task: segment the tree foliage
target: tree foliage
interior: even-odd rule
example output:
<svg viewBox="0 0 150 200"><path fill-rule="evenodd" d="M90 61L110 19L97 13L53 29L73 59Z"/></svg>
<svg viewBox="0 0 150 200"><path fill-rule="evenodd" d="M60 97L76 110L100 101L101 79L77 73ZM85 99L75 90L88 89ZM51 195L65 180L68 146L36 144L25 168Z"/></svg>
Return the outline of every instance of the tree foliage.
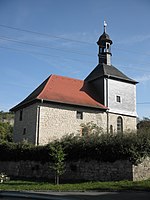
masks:
<svg viewBox="0 0 150 200"><path fill-rule="evenodd" d="M5 122L3 121L8 122L9 122L14 119L14 114L10 112L8 112L0 111L0 122Z"/></svg>
<svg viewBox="0 0 150 200"><path fill-rule="evenodd" d="M14 119L14 115L12 113L8 112L6 112L0 111L0 141L6 141L10 142L12 141L13 127L10 123Z"/></svg>
<svg viewBox="0 0 150 200"><path fill-rule="evenodd" d="M0 141L6 141L11 142L12 141L13 127L8 123L4 123L0 122Z"/></svg>
<svg viewBox="0 0 150 200"><path fill-rule="evenodd" d="M102 128L100 127L96 124L92 122L87 122L89 123L83 123L81 124L82 132L82 136L86 136L89 135L90 136L92 134L99 135L103 133L104 133Z"/></svg>
<svg viewBox="0 0 150 200"><path fill-rule="evenodd" d="M61 141L64 146L67 153L67 155L66 159L71 160L77 160L82 159L89 160L94 159L100 161L113 162L117 160L122 160L127 159L131 161L132 163L136 164L140 162L143 157L150 156L150 129L143 129L133 133L113 134L109 134L100 132L100 134L91 132L91 134L85 134L84 136L78 135L69 135L64 137Z"/></svg>
<svg viewBox="0 0 150 200"><path fill-rule="evenodd" d="M50 155L53 162L52 161L52 166L49 167L52 168L55 172L55 182L58 186L60 177L64 172L65 170L65 163L64 165L65 155L64 150L61 144L57 141L54 141L56 142L50 144L49 146L50 150Z"/></svg>
<svg viewBox="0 0 150 200"><path fill-rule="evenodd" d="M142 129L146 130L144 129L150 129L150 118L145 118L147 117L143 118L143 120L140 120L137 126L139 130Z"/></svg>

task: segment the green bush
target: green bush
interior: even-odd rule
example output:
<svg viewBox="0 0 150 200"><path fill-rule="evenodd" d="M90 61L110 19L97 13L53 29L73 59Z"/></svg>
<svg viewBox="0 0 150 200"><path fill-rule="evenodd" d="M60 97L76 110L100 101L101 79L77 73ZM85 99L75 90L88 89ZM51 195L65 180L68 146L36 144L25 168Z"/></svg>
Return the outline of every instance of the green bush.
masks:
<svg viewBox="0 0 150 200"><path fill-rule="evenodd" d="M136 164L140 162L143 157L150 156L150 129L141 129L136 133L128 133L112 135L113 134L101 133L99 134L95 132L91 134L84 134L84 136L76 135L72 134L64 137L59 141L63 148L66 155L65 160L68 161L83 159L88 161L94 159L100 161L113 162L117 160L122 160L129 159L132 163ZM52 159L49 146L50 145L58 142L56 141L47 145L43 146L36 146L29 144L25 143L21 143L17 144L2 141L0 144L0 160L3 161L3 160L7 161L30 160L39 161L43 162L52 161Z"/></svg>
<svg viewBox="0 0 150 200"><path fill-rule="evenodd" d="M30 144L18 143L19 144L15 143L4 142L0 143L0 152L1 152L0 156L0 160L3 161L12 161L27 160L31 160L44 162L49 161L49 151L48 147L44 146L35 146Z"/></svg>
<svg viewBox="0 0 150 200"><path fill-rule="evenodd" d="M102 134L100 135L94 134L82 136L75 136L71 135L64 137L61 141L64 146L67 155L67 159L70 160L74 160L83 159L87 160L94 159L100 161L106 161L113 162L116 160L120 160L129 159L131 162L136 163L140 162L143 157L150 156L150 131L141 131L143 132L133 133L125 133L120 135L118 134L114 135L110 134Z"/></svg>

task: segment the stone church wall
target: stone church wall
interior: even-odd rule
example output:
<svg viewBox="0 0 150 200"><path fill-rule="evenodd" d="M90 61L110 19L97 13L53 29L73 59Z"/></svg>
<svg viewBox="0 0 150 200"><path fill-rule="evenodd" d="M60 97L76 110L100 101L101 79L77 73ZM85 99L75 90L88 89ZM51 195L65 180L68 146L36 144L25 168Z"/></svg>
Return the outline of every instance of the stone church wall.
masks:
<svg viewBox="0 0 150 200"><path fill-rule="evenodd" d="M34 105L31 105L15 112L15 120L13 134L13 138L14 142L20 142L24 140L26 140L31 143L36 144L36 132L37 114L37 104L32 104ZM20 121L20 112L22 112L22 118Z"/></svg>
<svg viewBox="0 0 150 200"><path fill-rule="evenodd" d="M150 158L146 158L142 163L136 166L132 165L129 161L117 161L112 163L106 162L98 162L93 160L88 162L80 160L81 161L66 163L66 170L65 174L61 177L62 180L69 181L104 181L109 181L130 180L137 181L141 180L145 180L150 178ZM54 179L54 172L49 167L49 163L45 163L29 161L9 162L0 161L0 171L6 173L8 176L18 178L26 178L35 179L50 180Z"/></svg>
<svg viewBox="0 0 150 200"><path fill-rule="evenodd" d="M83 123L87 123L92 121L96 124L101 127L106 131L107 123L107 117L106 112L104 112L94 109L96 110L89 109L82 107L76 107L64 105L58 105L60 104L55 105L51 104L52 105L44 105L44 104L40 106L40 107L39 134L39 143L43 145L55 139L60 138L65 135L73 133L80 133L82 132L81 125ZM77 112L81 112L83 116L83 119L78 119L77 116Z"/></svg>
<svg viewBox="0 0 150 200"><path fill-rule="evenodd" d="M122 115L111 113L109 113L109 121L108 119L109 123L109 128L112 124L113 132L116 133L117 131L117 119L120 115L122 117L123 121L123 131L125 132L129 132L136 131L137 127L136 129L137 120L136 117Z"/></svg>
<svg viewBox="0 0 150 200"><path fill-rule="evenodd" d="M66 105L58 104L46 104L42 103L40 104L34 104L27 107L22 110L22 120L19 119L20 115L20 110L16 112L15 116L14 137L14 142L20 142L26 140L36 145L38 144L43 145L48 143L53 140L60 138L65 135L73 133L78 134L76 133L82 134L82 130L81 125L83 123L85 124L92 121L94 123L103 128L104 132L107 132L107 124L109 131L111 124L113 128L113 132L117 132L117 117L120 116L123 118L123 130L128 132L136 129L136 117L129 116L116 114L108 112L108 114L99 110L95 109L91 109L83 107L78 107ZM82 113L82 119L77 119L77 112Z"/></svg>
<svg viewBox="0 0 150 200"><path fill-rule="evenodd" d="M103 128L104 131L108 130L107 129L107 116L106 112L103 112L97 109L91 109L83 107L78 107L66 105L58 104L50 104L40 103L38 104L34 104L24 108L22 111L22 120L18 119L20 118L20 110L15 113L14 139L14 142L20 142L24 140L26 140L36 145L38 144L43 145L48 143L53 140L60 138L65 135L68 134L75 133L82 133L81 124L84 123L92 122ZM83 118L78 120L77 116L77 112L81 112L83 116Z"/></svg>

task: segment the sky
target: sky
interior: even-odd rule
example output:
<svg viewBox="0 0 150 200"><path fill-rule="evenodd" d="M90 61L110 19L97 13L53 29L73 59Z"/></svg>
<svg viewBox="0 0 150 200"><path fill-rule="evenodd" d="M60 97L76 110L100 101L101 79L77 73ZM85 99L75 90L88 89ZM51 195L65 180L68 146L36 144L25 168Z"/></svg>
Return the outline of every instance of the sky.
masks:
<svg viewBox="0 0 150 200"><path fill-rule="evenodd" d="M138 81L136 93L137 93L137 113L139 118L150 117L150 26L150 0L102 0L12 0L0 0L0 91L0 111L7 111L25 98L51 74L55 74L83 80L98 64L98 47L96 43L98 39L103 32L103 23L105 19L107 23L107 32L113 42L112 49L112 64L132 79Z"/></svg>

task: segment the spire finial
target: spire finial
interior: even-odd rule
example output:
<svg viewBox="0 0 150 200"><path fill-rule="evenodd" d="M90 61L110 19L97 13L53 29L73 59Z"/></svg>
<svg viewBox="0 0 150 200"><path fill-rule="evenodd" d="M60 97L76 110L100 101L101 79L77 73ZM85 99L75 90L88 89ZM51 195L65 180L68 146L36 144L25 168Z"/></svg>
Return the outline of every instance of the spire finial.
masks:
<svg viewBox="0 0 150 200"><path fill-rule="evenodd" d="M106 29L107 25L106 21L104 19L104 33L106 33Z"/></svg>

